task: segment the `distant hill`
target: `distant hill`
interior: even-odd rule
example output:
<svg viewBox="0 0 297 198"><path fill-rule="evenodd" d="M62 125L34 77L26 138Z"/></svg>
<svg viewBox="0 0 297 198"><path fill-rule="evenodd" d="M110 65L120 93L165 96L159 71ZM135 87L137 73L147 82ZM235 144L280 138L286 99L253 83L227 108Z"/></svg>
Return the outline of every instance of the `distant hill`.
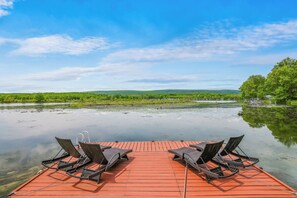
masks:
<svg viewBox="0 0 297 198"><path fill-rule="evenodd" d="M169 89L167 90L151 90L147 91L129 90L124 90L106 91L91 91L87 93L91 93L100 94L113 95L133 95L152 94L186 94L201 93L220 94L240 94L240 91L238 90L189 90L173 89Z"/></svg>

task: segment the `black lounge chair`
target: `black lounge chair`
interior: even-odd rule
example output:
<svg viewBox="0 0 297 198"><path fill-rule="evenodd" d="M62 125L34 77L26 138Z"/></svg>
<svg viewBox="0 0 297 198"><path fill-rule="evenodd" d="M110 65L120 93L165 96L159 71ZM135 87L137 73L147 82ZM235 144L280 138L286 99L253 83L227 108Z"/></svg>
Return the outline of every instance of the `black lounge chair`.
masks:
<svg viewBox="0 0 297 198"><path fill-rule="evenodd" d="M80 142L79 144L84 152L86 154L87 158L84 163L71 169L67 171L67 174L73 177L81 179L93 180L94 181L100 182L101 174L106 171L120 160L124 158L128 160L128 158L127 154L133 151L132 150L132 149L111 148L103 151L100 145L96 144L84 143ZM86 168L92 163L94 163L99 165L99 167L95 170L90 169Z"/></svg>
<svg viewBox="0 0 297 198"><path fill-rule="evenodd" d="M222 146L224 141L220 141L220 142L206 144L203 150L204 151L198 151L198 150L187 147L183 147L178 149L169 150L169 152L174 154L174 155L173 159L175 160L179 159L183 160L187 163L189 164L200 172L204 173L208 182L211 180L215 179L226 178L238 173L239 170L237 168L227 165L229 164L224 164L213 167L212 166L217 164L209 164L208 166L208 162L213 161L213 159L217 154Z"/></svg>
<svg viewBox="0 0 297 198"><path fill-rule="evenodd" d="M85 155L84 154L79 146L75 147L70 139L64 139L56 137L55 137L57 141L61 147L60 151L51 159L42 161L42 163L41 164L47 168L51 169L60 170L68 170L69 168L73 168L73 167L81 162L85 159ZM102 146L103 151L104 150L112 147L108 146ZM55 167L54 164L58 164ZM66 160L67 158L67 161L63 161ZM75 160L72 159L75 158Z"/></svg>
<svg viewBox="0 0 297 198"><path fill-rule="evenodd" d="M259 159L254 157L250 157L247 155L245 153L239 146L239 145L242 140L244 136L243 134L242 136L234 137L230 137L229 141L227 143L221 150L216 157L212 158L214 159L212 160L218 164L222 164L227 163L230 165L243 168L248 167L254 165L259 162ZM204 149L207 144L207 142L203 142L194 145L190 145L190 146L195 148L200 151Z"/></svg>

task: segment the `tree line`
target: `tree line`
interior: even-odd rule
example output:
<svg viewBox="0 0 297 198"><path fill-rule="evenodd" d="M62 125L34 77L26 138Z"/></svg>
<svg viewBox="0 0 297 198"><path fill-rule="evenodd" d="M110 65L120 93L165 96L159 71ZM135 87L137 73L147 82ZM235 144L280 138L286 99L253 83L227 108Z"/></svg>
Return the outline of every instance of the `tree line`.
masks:
<svg viewBox="0 0 297 198"><path fill-rule="evenodd" d="M71 102L84 103L94 103L108 101L131 101L148 100L146 101L153 100L170 100L183 101L200 100L198 99L207 100L241 100L241 94L229 94L207 93L198 93L200 92L185 94L139 94L135 95L115 94L110 95L108 94L101 94L85 92L72 92L70 93L16 93L0 94L0 103L59 103L68 102L73 103Z"/></svg>
<svg viewBox="0 0 297 198"><path fill-rule="evenodd" d="M297 59L287 58L277 63L266 77L259 75L252 75L241 85L240 89L242 93L242 97L248 99L256 98L263 99L269 97L280 103L284 103L289 100L297 100Z"/></svg>

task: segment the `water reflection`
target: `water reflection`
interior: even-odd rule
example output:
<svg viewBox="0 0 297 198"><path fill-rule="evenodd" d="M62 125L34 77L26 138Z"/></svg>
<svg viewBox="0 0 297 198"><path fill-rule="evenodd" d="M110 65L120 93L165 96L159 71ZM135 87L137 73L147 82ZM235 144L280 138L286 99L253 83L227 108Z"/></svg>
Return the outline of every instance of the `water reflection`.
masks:
<svg viewBox="0 0 297 198"><path fill-rule="evenodd" d="M291 107L276 107L272 108L258 107L246 107L244 106L241 113L243 120L247 122L251 127L256 128L261 128L265 126L272 132L272 135L282 143L288 147L290 147L297 144L297 108Z"/></svg>

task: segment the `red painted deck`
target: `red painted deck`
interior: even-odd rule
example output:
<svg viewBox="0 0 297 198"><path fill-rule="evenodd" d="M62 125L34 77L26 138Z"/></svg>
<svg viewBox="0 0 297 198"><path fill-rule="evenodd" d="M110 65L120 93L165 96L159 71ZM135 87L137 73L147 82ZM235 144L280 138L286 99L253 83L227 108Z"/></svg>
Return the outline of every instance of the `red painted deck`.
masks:
<svg viewBox="0 0 297 198"><path fill-rule="evenodd" d="M172 160L172 154L168 153L167 150L189 145L198 142L192 141L181 142L179 141L159 141L155 142L101 142L102 145L110 145L114 147L125 148L130 148L134 150L129 155L130 161L124 160L106 173L104 173L100 184L93 181L80 180L70 177L61 171L45 170L15 190L11 197L109 197L182 197L183 193L184 175L185 168L183 164ZM225 198L264 197L297 197L293 193L296 191L259 168L255 167L251 167L240 171L240 173L228 179L216 180L208 183L197 174L197 170L189 169L188 176L188 182L187 197L216 197Z"/></svg>

